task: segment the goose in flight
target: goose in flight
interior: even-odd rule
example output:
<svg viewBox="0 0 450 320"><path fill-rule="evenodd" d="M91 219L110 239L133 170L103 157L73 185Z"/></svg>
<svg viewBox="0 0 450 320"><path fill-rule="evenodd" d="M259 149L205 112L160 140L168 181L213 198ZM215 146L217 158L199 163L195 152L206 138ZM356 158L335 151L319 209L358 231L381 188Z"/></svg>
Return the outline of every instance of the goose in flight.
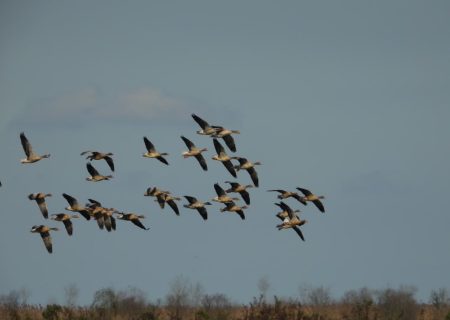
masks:
<svg viewBox="0 0 450 320"><path fill-rule="evenodd" d="M20 160L22 164L33 163L45 158L49 158L51 154L39 155L38 155L34 152L30 143L23 132L21 133L20 134L20 138L22 146L26 155L26 158Z"/></svg>
<svg viewBox="0 0 450 320"><path fill-rule="evenodd" d="M99 174L99 173L93 166L90 162L86 162L86 167L88 171L91 176L87 177L86 180L88 181L97 182L105 180L108 180L114 177L111 175L107 175L107 176Z"/></svg>
<svg viewBox="0 0 450 320"><path fill-rule="evenodd" d="M39 233L41 236L43 240L44 244L46 248L49 253L52 253L52 240L50 235L50 231L58 231L58 228L49 227L44 225L34 225L30 231L30 232L35 233Z"/></svg>
<svg viewBox="0 0 450 320"><path fill-rule="evenodd" d="M234 198L227 195L226 191L217 183L215 183L214 186L217 196L212 199L212 201L215 201L220 203L224 203L224 204L239 200L238 198Z"/></svg>
<svg viewBox="0 0 450 320"><path fill-rule="evenodd" d="M48 217L48 211L47 206L44 198L49 197L53 195L49 193L47 194L43 193L39 192L41 193L33 193L28 195L28 199L33 200L35 200L41 212L45 219L49 218Z"/></svg>
<svg viewBox="0 0 450 320"><path fill-rule="evenodd" d="M307 205L307 203L304 198L305 197L301 197L297 192L288 191L281 189L274 189L272 190L267 190L270 192L279 192L279 195L276 197L279 199L288 199L286 198L292 197L299 201L300 202L305 205Z"/></svg>
<svg viewBox="0 0 450 320"><path fill-rule="evenodd" d="M296 189L302 192L304 196L304 200L312 202L323 214L325 211L325 209L320 199L324 199L325 197L321 195L316 195L307 189L306 189L298 187Z"/></svg>
<svg viewBox="0 0 450 320"><path fill-rule="evenodd" d="M237 193L241 194L240 195L247 205L250 205L250 196L247 190L245 189L250 188L254 187L252 186L254 185L243 185L236 182L226 181L225 182L229 184L230 184L230 188L225 191L228 193L233 193L231 192Z"/></svg>
<svg viewBox="0 0 450 320"><path fill-rule="evenodd" d="M293 210L282 202L279 203L281 204L275 204L281 207L283 211L279 213L276 215L282 222L281 224L277 225L277 229L279 230L286 229L293 229L304 242L305 240L304 235L299 227L307 223L307 220L301 220L299 216L295 213L297 210L295 211Z"/></svg>
<svg viewBox="0 0 450 320"><path fill-rule="evenodd" d="M190 203L184 205L185 208L194 209L196 209L205 221L208 217L207 211L205 207L205 205L211 205L211 203L209 202L202 202L198 200L197 199L197 198L190 196L184 196L184 198Z"/></svg>
<svg viewBox="0 0 450 320"><path fill-rule="evenodd" d="M201 135L210 135L210 136L217 133L218 129L217 127L211 126L210 127L209 123L201 118L194 114L191 114L192 117L197 123L201 128L201 130L198 130L197 133Z"/></svg>
<svg viewBox="0 0 450 320"><path fill-rule="evenodd" d="M214 134L210 135L215 138L222 138L227 146L232 152L236 152L236 148L235 144L234 139L231 134L240 134L240 130L230 130L220 126L214 126L212 127L217 130Z"/></svg>
<svg viewBox="0 0 450 320"><path fill-rule="evenodd" d="M164 208L164 204L167 203L172 209L176 214L176 215L180 215L178 207L175 201L181 200L181 198L173 196L169 193L161 193L156 196L156 200L160 205L161 208Z"/></svg>
<svg viewBox="0 0 450 320"><path fill-rule="evenodd" d="M243 210L244 209L249 208L245 205L243 206L239 206L237 205L233 202L227 202L225 207L220 209L221 212L229 211L230 212L234 212L238 214L241 218L243 220L245 220L245 216Z"/></svg>
<svg viewBox="0 0 450 320"><path fill-rule="evenodd" d="M105 160L113 173L114 171L114 163L112 157L113 153L104 153L96 151L85 151L80 154L80 155L84 155L88 153L90 154L85 158L88 159L91 161L94 160Z"/></svg>
<svg viewBox="0 0 450 320"><path fill-rule="evenodd" d="M168 153L161 153L157 151L156 150L152 142L149 141L147 137L143 137L147 152L143 154L143 157L151 158L155 158L167 165L169 165L168 161L162 156L168 155Z"/></svg>
<svg viewBox="0 0 450 320"><path fill-rule="evenodd" d="M201 153L208 150L206 149L208 148L197 148L193 142L183 136L181 136L181 138L189 149L188 151L184 151L182 154L184 158L187 158L192 156L195 157L204 171L207 171L207 165L205 160L202 154Z"/></svg>
<svg viewBox="0 0 450 320"><path fill-rule="evenodd" d="M130 221L134 224L140 228L145 230L149 230L149 228L146 228L139 219L142 219L146 217L144 215L140 215L133 213L126 213L120 212L122 213L117 213L117 218L121 220Z"/></svg>
<svg viewBox="0 0 450 320"><path fill-rule="evenodd" d="M253 163L245 158L241 157L231 157L239 161L239 165L235 167L236 171L238 171L242 169L247 171L249 174L256 188L259 186L259 182L258 175L254 167L257 165L261 165L261 162L258 161Z"/></svg>
<svg viewBox="0 0 450 320"><path fill-rule="evenodd" d="M217 153L217 155L213 156L212 159L215 160L222 162L225 167L233 177L237 178L236 172L230 158L226 153L223 147L220 143L215 137L213 141L215 149Z"/></svg>
<svg viewBox="0 0 450 320"><path fill-rule="evenodd" d="M68 234L70 237L73 233L73 225L71 221L72 218L79 218L79 216L75 214L59 213L57 214L52 214L51 217L52 220L63 222L63 223Z"/></svg>
<svg viewBox="0 0 450 320"><path fill-rule="evenodd" d="M90 217L89 209L84 206L80 205L77 200L77 199L65 193L62 194L68 203L70 205L64 209L69 211L76 212L80 213L86 220L90 220L91 215Z"/></svg>

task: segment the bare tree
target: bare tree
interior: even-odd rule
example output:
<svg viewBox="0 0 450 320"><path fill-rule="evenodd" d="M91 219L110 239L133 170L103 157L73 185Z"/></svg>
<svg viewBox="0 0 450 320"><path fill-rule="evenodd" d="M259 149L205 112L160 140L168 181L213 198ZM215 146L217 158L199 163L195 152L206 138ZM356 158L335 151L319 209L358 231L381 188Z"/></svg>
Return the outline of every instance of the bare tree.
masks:
<svg viewBox="0 0 450 320"><path fill-rule="evenodd" d="M187 311L190 307L194 307L199 305L203 294L203 287L198 283L192 285L189 279L183 275L179 275L172 281L170 287L169 292L166 296L166 303L169 313L169 317L172 319L177 320L185 318Z"/></svg>
<svg viewBox="0 0 450 320"><path fill-rule="evenodd" d="M379 291L377 295L377 306L382 319L392 320L390 319L401 320L413 320L417 318L418 310L419 309L414 296L416 292L416 288L408 286L402 286L398 289L389 288Z"/></svg>

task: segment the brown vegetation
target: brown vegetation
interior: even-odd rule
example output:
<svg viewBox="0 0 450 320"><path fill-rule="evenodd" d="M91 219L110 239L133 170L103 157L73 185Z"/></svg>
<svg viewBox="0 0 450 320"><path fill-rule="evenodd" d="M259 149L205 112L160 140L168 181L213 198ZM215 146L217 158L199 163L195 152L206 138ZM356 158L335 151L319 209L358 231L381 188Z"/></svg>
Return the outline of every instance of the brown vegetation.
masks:
<svg viewBox="0 0 450 320"><path fill-rule="evenodd" d="M191 283L183 277L178 277L172 283L164 302L150 303L143 291L133 288L121 291L117 291L111 288L102 288L95 293L90 307L78 307L74 305L74 297L78 291L72 286L66 289L67 305L49 304L45 306L27 305L28 293L25 289L0 296L0 319L67 320L103 319L120 320L157 320L286 320L290 319L299 320L414 320L450 320L450 301L448 291L442 288L431 292L429 303L419 303L414 299L415 289L411 287L401 287L397 289L388 288L381 290L373 290L366 288L348 291L338 301L332 298L328 289L323 287L313 288L301 288L300 298L281 299L275 296L270 302L264 295L266 290L261 290L261 295L245 305L233 304L226 295L220 293L212 294L204 294L201 285Z"/></svg>

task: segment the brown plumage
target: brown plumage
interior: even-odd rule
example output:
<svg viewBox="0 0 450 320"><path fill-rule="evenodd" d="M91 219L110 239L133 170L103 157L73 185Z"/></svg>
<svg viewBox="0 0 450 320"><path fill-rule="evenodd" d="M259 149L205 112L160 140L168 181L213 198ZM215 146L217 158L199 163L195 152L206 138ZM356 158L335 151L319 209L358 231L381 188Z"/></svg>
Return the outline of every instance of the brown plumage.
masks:
<svg viewBox="0 0 450 320"><path fill-rule="evenodd" d="M33 163L45 158L49 158L51 154L39 155L38 155L34 152L30 143L23 132L21 133L20 134L20 138L22 146L26 155L26 158L20 160L22 164Z"/></svg>
<svg viewBox="0 0 450 320"><path fill-rule="evenodd" d="M51 217L52 220L63 222L63 223L68 234L70 237L73 233L73 225L71 221L72 218L79 218L79 216L75 214L59 213L57 214L52 214Z"/></svg>
<svg viewBox="0 0 450 320"><path fill-rule="evenodd" d="M299 201L300 202L305 205L307 205L307 201L296 192L288 191L280 189L274 189L272 190L267 190L270 192L277 192L281 193L276 197L279 199L286 199L290 197L292 197Z"/></svg>
<svg viewBox="0 0 450 320"><path fill-rule="evenodd" d="M304 200L312 202L320 211L324 213L325 211L325 209L320 199L324 199L325 197L321 195L316 195L307 189L306 189L298 187L296 189L300 191L304 194Z"/></svg>
<svg viewBox="0 0 450 320"><path fill-rule="evenodd" d="M117 218L121 220L131 221L134 224L140 228L145 230L149 230L149 228L147 228L143 225L139 219L141 219L145 218L145 216L136 214L134 213L123 213L123 212L117 214Z"/></svg>
<svg viewBox="0 0 450 320"><path fill-rule="evenodd" d="M50 235L50 231L56 231L59 229L57 228L50 227L43 225L34 225L30 231L30 232L35 233L39 233L41 236L43 240L44 244L46 248L49 253L52 253L52 240Z"/></svg>
<svg viewBox="0 0 450 320"><path fill-rule="evenodd" d="M114 154L109 152L107 153L106 153L95 151L85 151L80 154L80 155L84 155L88 153L91 153L85 158L88 159L91 161L94 160L105 160L113 173L115 169L114 167L114 163L112 157L110 157Z"/></svg>
<svg viewBox="0 0 450 320"><path fill-rule="evenodd" d="M53 195L49 193L47 194L43 193L39 192L41 193L33 193L28 195L28 199L33 200L35 200L41 212L45 219L49 218L48 217L48 211L47 206L44 198L49 197Z"/></svg>
<svg viewBox="0 0 450 320"><path fill-rule="evenodd" d="M157 151L156 150L152 142L149 141L147 137L143 137L147 152L143 154L143 157L151 158L155 158L157 159L161 162L167 165L169 165L168 161L162 156L167 155L169 154L167 153L161 153Z"/></svg>

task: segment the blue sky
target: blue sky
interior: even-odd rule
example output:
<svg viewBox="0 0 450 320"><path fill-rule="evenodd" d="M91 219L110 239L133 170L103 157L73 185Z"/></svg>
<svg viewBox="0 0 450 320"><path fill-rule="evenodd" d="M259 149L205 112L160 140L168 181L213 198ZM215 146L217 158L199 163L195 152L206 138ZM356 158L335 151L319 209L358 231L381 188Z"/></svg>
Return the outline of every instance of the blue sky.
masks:
<svg viewBox="0 0 450 320"><path fill-rule="evenodd" d="M296 296L300 284L329 287L334 295L365 286L376 289L405 284L418 287L417 297L426 301L431 289L450 286L448 281L450 236L447 194L450 187L449 153L450 83L449 3L445 1L379 1L372 3L356 1L244 1L213 2L209 1L76 1L2 1L0 8L0 142L2 147L0 176L2 212L0 216L0 294L24 287L29 288L31 303L62 302L63 288L73 282L80 290L80 303L90 303L96 290L109 286L119 289L134 286L146 291L151 299L164 297L173 279L181 274L202 285L208 293L223 292L237 301L246 302L257 294L257 280L266 276L271 286L269 294ZM169 189L176 195L192 195L205 200L215 196L212 184L232 179L221 164L211 160L214 150L211 139L195 134L198 127L189 115L194 112L210 122L241 131L236 138L237 155L264 163L258 169L261 187L250 190L252 203L243 222L234 214L220 213L217 203L209 209L210 218L205 223L196 212L183 208L179 217L142 195L149 185ZM65 191L84 202L93 197L108 206L146 215L147 232L119 220L116 233L101 232L93 221L74 220L74 235L70 238L62 231L53 233L54 254L48 255L39 236L28 232L32 225L44 223L62 228L58 222L44 221L37 208L26 196L33 192L50 192L49 213L63 212L67 202L60 196ZM290 199L286 203L300 210L309 223L302 228L307 240L303 244L291 230L276 231L276 195L265 190L276 188L293 189L300 185L325 196L326 214L321 214L311 205L304 207ZM113 152L117 170L112 181L97 183L86 182L85 160L79 152L90 149ZM203 172L194 159L182 159L181 152L187 149L178 136L183 135L207 149L208 172ZM37 152L51 153L51 158L32 165L22 165L23 152L18 136L24 130ZM169 167L143 156L145 135L162 151L168 152ZM236 179L243 184L251 181L244 171ZM93 162L100 172L109 171L105 163Z"/></svg>

